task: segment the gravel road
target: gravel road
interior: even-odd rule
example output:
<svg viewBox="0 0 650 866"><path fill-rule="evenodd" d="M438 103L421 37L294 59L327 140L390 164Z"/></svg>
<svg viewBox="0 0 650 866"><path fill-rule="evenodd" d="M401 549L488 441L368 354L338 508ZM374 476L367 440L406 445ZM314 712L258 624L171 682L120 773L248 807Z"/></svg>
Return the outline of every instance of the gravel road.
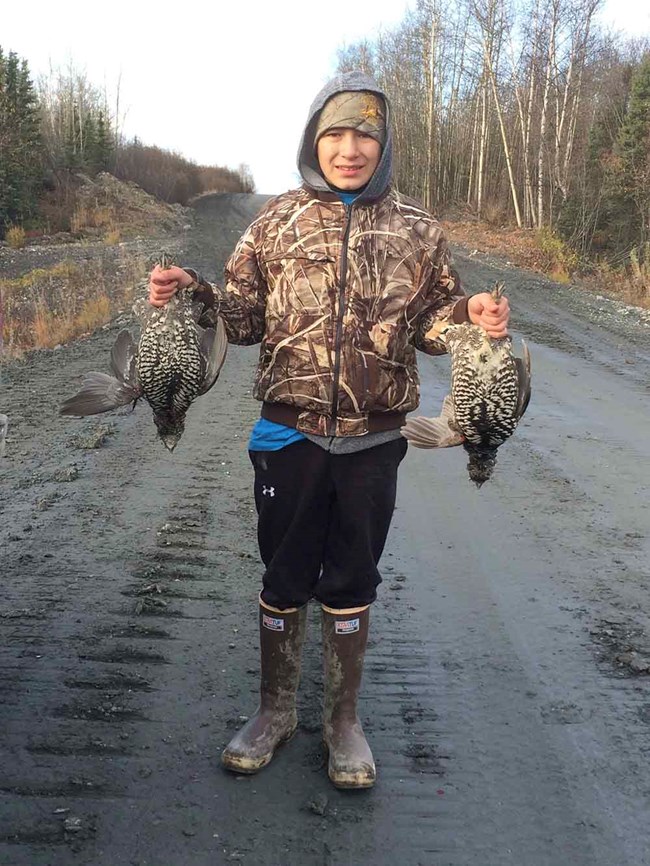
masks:
<svg viewBox="0 0 650 866"><path fill-rule="evenodd" d="M514 312L514 333L530 343L534 371L532 403L515 437L501 449L493 479L479 491L469 483L462 449L433 453L411 448L401 468L397 511L382 565L384 581L373 615L361 714L379 766L379 784L367 792L336 791L327 780L319 729L320 659L318 611L310 611L310 637L300 695L300 730L268 769L256 777L232 777L219 768L218 753L257 700L256 598L260 576L246 441L259 408L250 395L257 348L231 347L220 380L190 411L185 436L172 456L158 443L146 404L133 411L82 420L58 417L57 408L89 369L105 369L120 321L70 346L33 354L2 369L0 408L11 418L6 457L0 461L0 559L4 590L0 613L0 865L7 866L393 866L643 866L650 863L650 648L648 410L650 335L648 314L597 296L559 286L502 262L457 251L457 265L470 292L504 279ZM199 200L195 228L183 239L185 259L212 278L264 198L240 195ZM424 414L436 414L448 386L448 359L421 357Z"/></svg>

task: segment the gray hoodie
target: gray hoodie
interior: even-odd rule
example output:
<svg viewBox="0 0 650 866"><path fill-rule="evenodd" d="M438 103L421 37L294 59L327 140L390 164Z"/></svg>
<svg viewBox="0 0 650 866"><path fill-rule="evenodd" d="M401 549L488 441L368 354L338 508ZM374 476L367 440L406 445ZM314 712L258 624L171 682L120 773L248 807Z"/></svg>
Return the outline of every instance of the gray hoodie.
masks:
<svg viewBox="0 0 650 866"><path fill-rule="evenodd" d="M332 193L332 189L322 175L315 151L315 132L321 110L333 94L345 91L368 91L381 95L386 105L386 139L378 165L370 181L355 200L355 204L370 204L382 197L390 185L392 178L392 132L390 122L390 105L386 95L371 77L359 72L341 73L326 84L317 95L309 110L307 120L298 153L298 169L307 186L312 190ZM398 429L382 432L372 433L362 437L325 437L307 434L306 438L328 451L339 454L356 452L402 437Z"/></svg>
<svg viewBox="0 0 650 866"><path fill-rule="evenodd" d="M370 91L382 97L387 107L387 124L386 139L378 165L371 179L356 199L354 203L369 204L381 198L390 185L392 177L392 134L390 120L390 105L385 94L373 79L361 72L341 73L327 83L318 94L310 107L305 128L298 153L298 168L302 178L311 190L330 193L332 189L322 175L315 151L315 133L320 113L326 102L336 93L347 91Z"/></svg>

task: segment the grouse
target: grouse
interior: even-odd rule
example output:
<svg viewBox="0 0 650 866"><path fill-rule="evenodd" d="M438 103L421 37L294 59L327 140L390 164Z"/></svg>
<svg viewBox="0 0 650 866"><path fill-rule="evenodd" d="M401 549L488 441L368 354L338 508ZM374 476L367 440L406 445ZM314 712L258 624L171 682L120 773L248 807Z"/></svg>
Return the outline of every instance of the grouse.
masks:
<svg viewBox="0 0 650 866"><path fill-rule="evenodd" d="M113 376L99 372L90 372L85 376L80 390L61 405L60 413L64 415L85 416L110 411L144 397L151 407L160 440L172 452L184 432L186 412L196 397L205 393L215 384L226 354L227 340L224 323L219 317L215 328L203 329L197 325L202 305L193 299L192 291L179 288L167 304L159 308L150 304L146 298L136 301L132 309L141 323L141 334L137 346L129 331L124 330L119 333L111 352L110 364ZM163 254L157 260L163 270L172 265L169 255Z"/></svg>
<svg viewBox="0 0 650 866"><path fill-rule="evenodd" d="M427 448L447 447L462 444L469 456L468 469L470 479L479 487L491 477L496 461L497 450L512 434L528 406L531 391L530 356L526 343L522 341L523 359L513 355L511 337L493 339L479 326L466 323L459 325L449 325L441 332L440 339L444 342L451 357L451 394L445 397L441 413L437 418L410 418L400 432L416 447ZM503 295L504 283L497 283L492 291L493 298L498 301Z"/></svg>

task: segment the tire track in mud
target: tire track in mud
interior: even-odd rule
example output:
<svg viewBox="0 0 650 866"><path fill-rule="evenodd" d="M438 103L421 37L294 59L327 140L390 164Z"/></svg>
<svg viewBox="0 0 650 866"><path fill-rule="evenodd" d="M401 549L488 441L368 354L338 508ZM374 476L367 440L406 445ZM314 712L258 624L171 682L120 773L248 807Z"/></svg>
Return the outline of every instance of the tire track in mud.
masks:
<svg viewBox="0 0 650 866"><path fill-rule="evenodd" d="M403 526L407 551L422 573L431 573L430 602L420 602L434 611L431 623L432 665L451 657L457 674L444 684L439 700L440 722L446 732L449 792L461 792L466 825L449 834L459 814L439 826L439 841L449 835L448 863L483 863L486 851L499 851L498 863L648 863L648 832L643 816L648 779L643 756L647 749L648 639L647 533L648 491L638 474L645 448L638 434L640 381L636 375L623 385L609 373L608 364L594 368L581 362L579 351L568 354L532 343L534 386L532 404L516 436L500 451L495 477L481 492L463 486L463 452L430 455L412 450L402 476L416 492L409 509L414 524ZM439 547L427 536L426 501L436 491L447 491L460 484L453 496L444 495L432 520L440 534ZM429 383L423 394L424 415L441 403L445 385L433 374L435 398ZM483 804L470 795L472 788L484 798ZM527 801L536 786L539 802ZM458 708L465 686L465 708ZM427 465L433 490L427 490ZM487 814L495 826L484 826Z"/></svg>
<svg viewBox="0 0 650 866"><path fill-rule="evenodd" d="M103 837L110 829L102 819L103 803L144 799L153 773L147 751L169 724L156 699L165 691L168 670L179 662L176 644L192 643L191 629L217 620L222 592L215 588L214 555L217 547L226 552L227 545L212 545L207 541L212 495L228 462L203 456L174 482L179 489L163 503L164 520L149 530L154 539L144 546L136 536L130 546L118 532L106 532L104 550L95 548L91 575L104 555L111 558L124 581L117 595L117 582L104 585L101 618L89 617L86 627L73 626L61 635L54 620L45 621L45 611L26 612L29 622L35 617L50 631L34 639L44 651L35 655L39 660L51 655L55 646L65 649L26 685L17 674L8 684L17 687L15 718L6 702L2 714L8 726L6 744L11 756L12 771L2 773L0 797L11 804L12 820L1 823L0 840L8 847L7 862L19 862L18 850L28 851L25 863L53 862L42 846L61 845L63 863L72 854L99 863ZM127 495L122 504L134 523L144 507L130 503L148 499L141 486L155 485L145 461L130 490L126 476ZM25 742L23 731L25 701L38 707L42 734ZM15 626L23 614L15 611L10 619L13 629L4 646L23 645L30 638ZM79 489L71 510L92 508ZM237 519L243 507L234 500L223 509ZM253 556L240 551L241 534L231 556L239 560ZM136 424L153 442L146 416ZM125 452L131 447L124 441L119 449Z"/></svg>
<svg viewBox="0 0 650 866"><path fill-rule="evenodd" d="M58 404L79 375L106 359L120 323L59 352L66 366L56 364L53 351L34 355L29 403L24 403L26 381L19 366L10 410L13 436L5 480L12 489L10 534L3 538L4 566L14 579L0 617L0 646L4 760L0 780L0 862L54 863L53 845L62 850L56 862L100 862L112 828L104 817L122 801L136 803L147 799L156 762L147 754L166 725L168 708L159 704L171 670L193 639L192 628L216 621L221 595L215 588L214 560L216 545L205 545L211 495L230 460L214 460L219 449L206 444L206 429L196 432L195 463L186 457L186 472L172 477L169 501L151 502L166 471L142 443L158 449L146 408L114 418L114 433L99 451L72 451L78 433L65 435L73 426L55 415ZM131 862L128 844L108 855L107 863ZM237 406L227 438L231 443L241 436ZM235 560L241 561L241 534L231 527ZM157 529L151 525L152 505L163 505ZM223 503L223 512L251 509L236 502ZM98 419L74 424L90 432ZM60 478L62 459L75 470ZM155 543L142 545L144 535L154 533ZM61 494L62 481L74 482ZM6 496L0 510L8 515Z"/></svg>

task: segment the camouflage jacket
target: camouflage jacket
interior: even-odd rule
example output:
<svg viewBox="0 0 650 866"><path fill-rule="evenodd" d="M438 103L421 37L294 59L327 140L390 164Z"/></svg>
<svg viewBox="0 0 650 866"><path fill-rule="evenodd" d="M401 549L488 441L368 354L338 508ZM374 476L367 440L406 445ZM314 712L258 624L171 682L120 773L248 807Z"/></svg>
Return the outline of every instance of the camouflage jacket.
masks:
<svg viewBox="0 0 650 866"><path fill-rule="evenodd" d="M351 436L402 425L404 414L418 407L419 385L415 349L438 355L446 349L435 337L449 320L460 322L467 320L467 303L456 274L451 268L447 242L437 221L416 203L391 190L375 204L345 206L338 197L300 187L270 200L242 237L227 264L225 290L200 280L203 287L195 291L206 306L199 324L208 326L218 312L224 319L230 342L240 344L262 343L253 394L268 407L287 410L284 414L269 412L265 416L318 435Z"/></svg>

